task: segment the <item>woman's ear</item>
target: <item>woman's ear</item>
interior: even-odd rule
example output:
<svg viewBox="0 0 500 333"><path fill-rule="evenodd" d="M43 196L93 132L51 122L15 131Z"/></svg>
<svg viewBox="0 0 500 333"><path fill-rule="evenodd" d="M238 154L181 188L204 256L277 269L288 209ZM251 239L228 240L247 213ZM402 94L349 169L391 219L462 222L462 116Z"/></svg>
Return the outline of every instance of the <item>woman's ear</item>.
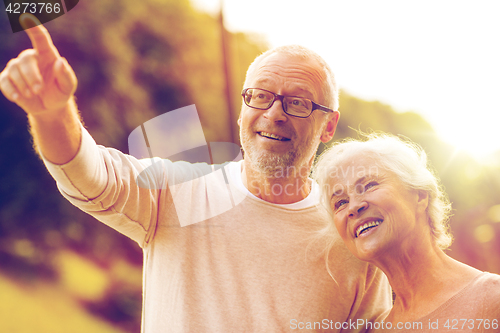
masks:
<svg viewBox="0 0 500 333"><path fill-rule="evenodd" d="M417 210L424 213L426 212L428 206L429 196L427 191L423 190L417 190L418 197L417 206Z"/></svg>

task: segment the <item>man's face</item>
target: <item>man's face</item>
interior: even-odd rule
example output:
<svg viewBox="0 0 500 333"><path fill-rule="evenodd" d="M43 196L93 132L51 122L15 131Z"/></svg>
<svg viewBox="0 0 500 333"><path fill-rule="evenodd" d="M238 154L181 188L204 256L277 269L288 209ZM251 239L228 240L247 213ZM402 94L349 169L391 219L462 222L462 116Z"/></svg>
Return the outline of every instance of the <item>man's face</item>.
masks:
<svg viewBox="0 0 500 333"><path fill-rule="evenodd" d="M280 173L293 166L297 171L305 167L309 170L320 141L327 142L331 139L334 133L338 119L338 111L334 114L327 114L316 109L308 118L299 118L288 115L284 112L280 101L276 100L269 110L261 110L250 108L243 103L242 109L238 123L240 127L240 138L245 154L245 160L250 162L253 167L269 175ZM285 96L295 96L307 98L319 104L325 104L322 88L326 78L319 64L313 60L306 60L277 53L274 53L263 60L251 75L245 88L261 88Z"/></svg>

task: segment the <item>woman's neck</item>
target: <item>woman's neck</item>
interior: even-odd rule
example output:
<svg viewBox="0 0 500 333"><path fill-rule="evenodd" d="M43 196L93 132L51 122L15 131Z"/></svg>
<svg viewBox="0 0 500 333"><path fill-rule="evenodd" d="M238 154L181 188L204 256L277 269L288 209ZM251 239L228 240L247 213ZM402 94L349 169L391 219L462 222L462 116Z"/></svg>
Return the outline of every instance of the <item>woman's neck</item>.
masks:
<svg viewBox="0 0 500 333"><path fill-rule="evenodd" d="M480 271L457 261L448 256L434 244L420 246L415 246L392 256L386 256L380 261L374 262L387 276L396 296L393 308L386 320L395 323L412 321L429 314L466 286Z"/></svg>

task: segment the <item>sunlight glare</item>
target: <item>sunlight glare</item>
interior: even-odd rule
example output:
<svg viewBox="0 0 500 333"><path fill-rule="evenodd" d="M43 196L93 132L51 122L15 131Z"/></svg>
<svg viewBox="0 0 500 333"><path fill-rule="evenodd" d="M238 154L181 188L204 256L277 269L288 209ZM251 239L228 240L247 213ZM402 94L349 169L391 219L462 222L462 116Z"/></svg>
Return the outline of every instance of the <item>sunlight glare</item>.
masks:
<svg viewBox="0 0 500 333"><path fill-rule="evenodd" d="M500 149L499 145L500 141L498 138L498 128L495 132L496 123L492 118L489 122L478 121L477 119L462 119L454 122L449 120L435 121L430 121L441 139L457 148L460 151L462 151L473 157L476 161L482 164L499 164L498 157L495 158L494 153L497 153ZM479 123L483 124L480 127Z"/></svg>
<svg viewBox="0 0 500 333"><path fill-rule="evenodd" d="M414 111L420 114L429 122L444 141L469 154L483 164L490 158L493 152L500 150L497 120L500 113L500 105L496 97L500 89L500 49L497 42L500 23L497 16L500 9L500 2L492 0L472 3L465 2L424 0L417 2L405 2L394 0L379 2L363 0L354 2L345 0L334 1L318 0L303 1L291 0L285 4L263 0L254 0L250 6L247 2L224 1L224 13L226 29L264 35L272 47L287 44L300 44L310 48L322 55L332 68L342 89L357 97L368 100L378 100L401 112ZM217 14L220 7L221 0L192 0L194 5L213 14Z"/></svg>
<svg viewBox="0 0 500 333"><path fill-rule="evenodd" d="M494 239L495 235L495 234L494 230L492 226L488 224L484 224L479 226L474 229L474 235L477 241L481 243L485 243L489 242Z"/></svg>

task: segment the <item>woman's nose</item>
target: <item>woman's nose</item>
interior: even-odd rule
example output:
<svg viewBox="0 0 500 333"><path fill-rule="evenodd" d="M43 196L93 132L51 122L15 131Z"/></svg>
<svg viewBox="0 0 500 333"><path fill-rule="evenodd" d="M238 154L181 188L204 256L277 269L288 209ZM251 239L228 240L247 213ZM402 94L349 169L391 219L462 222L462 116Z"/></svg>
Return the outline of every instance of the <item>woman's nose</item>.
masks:
<svg viewBox="0 0 500 333"><path fill-rule="evenodd" d="M350 203L349 212L349 217L355 217L368 208L368 204L365 200L361 199L354 202L351 201Z"/></svg>

